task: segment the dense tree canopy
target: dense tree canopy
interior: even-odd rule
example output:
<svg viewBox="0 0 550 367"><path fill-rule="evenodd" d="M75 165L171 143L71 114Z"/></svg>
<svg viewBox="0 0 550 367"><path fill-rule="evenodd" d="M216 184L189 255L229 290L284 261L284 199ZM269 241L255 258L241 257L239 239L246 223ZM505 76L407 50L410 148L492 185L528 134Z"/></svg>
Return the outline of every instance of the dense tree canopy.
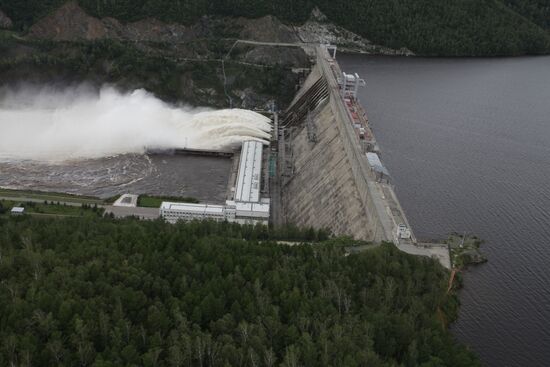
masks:
<svg viewBox="0 0 550 367"><path fill-rule="evenodd" d="M448 273L432 260L403 254L390 244L345 257L339 240L295 246L278 245L269 238L323 239L325 235L312 230L299 231L291 227L273 232L264 227L243 227L226 223L197 223L170 225L160 221L148 222L94 218L43 219L20 217L0 220L0 365L39 366L394 366L475 366L478 362L469 351L457 344L442 326L440 309L453 298L445 295Z"/></svg>
<svg viewBox="0 0 550 367"><path fill-rule="evenodd" d="M550 2L547 0L503 0L504 3L512 9L529 19L543 28L547 31L550 31Z"/></svg>
<svg viewBox="0 0 550 367"><path fill-rule="evenodd" d="M224 70L227 79L225 79L218 57L230 49L233 42L201 41L189 42L186 46L190 56L209 58L209 62L180 61L172 54L163 54L157 47L143 50L133 44L110 40L103 40L92 42L58 42L39 40L21 40L11 37L2 38L0 33L0 79L5 83L32 82L61 84L85 82L95 84L111 83L124 90L143 88L168 102L179 102L199 106L228 107L228 102L224 89L224 80L227 84L228 94L236 101L240 103L243 89L252 90L259 106L263 100L274 99L277 105L283 107L290 102L294 94L288 92L293 91L300 76L291 72L289 66L275 65L262 68L240 63L236 60L226 60ZM24 56L11 52L20 48L34 51ZM232 56L238 55L238 50L234 50ZM242 104L240 107L251 108Z"/></svg>
<svg viewBox="0 0 550 367"><path fill-rule="evenodd" d="M396 48L407 47L417 53L427 55L513 55L531 53L550 53L550 35L548 31L550 8L547 0L404 0L397 1L379 0L264 0L256 1L240 0L78 0L79 4L92 14L101 17L109 16L125 21L132 21L148 17L155 17L162 20L189 24L195 22L204 15L241 16L252 18L272 14L289 23L300 23L306 20L314 6L318 6L331 20L380 44ZM0 8L13 18L20 27L26 27L64 2L66 0L0 0Z"/></svg>

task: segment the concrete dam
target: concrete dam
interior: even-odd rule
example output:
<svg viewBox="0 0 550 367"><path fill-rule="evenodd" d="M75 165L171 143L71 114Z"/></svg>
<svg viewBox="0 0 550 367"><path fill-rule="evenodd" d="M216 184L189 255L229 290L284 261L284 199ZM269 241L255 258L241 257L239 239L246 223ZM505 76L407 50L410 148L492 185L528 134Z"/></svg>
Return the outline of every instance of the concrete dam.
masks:
<svg viewBox="0 0 550 367"><path fill-rule="evenodd" d="M411 254L435 257L444 267L451 268L448 246L441 244L418 244L395 193L388 174L379 157L381 153L369 125L367 116L356 98L357 89L365 82L359 76L343 73L335 59L335 48L331 54L326 46L318 46L316 50L316 64L286 111L281 115L276 123L277 174L272 180L272 196L275 204L272 209L272 219L275 224L292 223L303 227L326 228L336 235L348 235L358 239L376 242L392 242L400 249Z"/></svg>

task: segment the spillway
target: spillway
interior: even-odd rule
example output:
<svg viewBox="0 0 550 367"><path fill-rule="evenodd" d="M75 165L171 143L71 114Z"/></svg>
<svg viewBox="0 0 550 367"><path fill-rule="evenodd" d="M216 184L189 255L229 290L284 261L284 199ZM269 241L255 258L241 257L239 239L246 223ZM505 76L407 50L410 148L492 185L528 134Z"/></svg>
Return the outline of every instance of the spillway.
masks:
<svg viewBox="0 0 550 367"><path fill-rule="evenodd" d="M269 119L262 115L248 110L236 109L213 110L169 105L142 89L123 94L111 87L104 87L98 92L92 92L83 88L70 88L62 90L50 90L46 88L24 88L13 91L1 91L0 99L0 160L26 160L55 162L71 160L98 158L134 153L141 154L149 150L182 149L224 150L238 147L244 140L257 140L265 142L270 138L272 126Z"/></svg>

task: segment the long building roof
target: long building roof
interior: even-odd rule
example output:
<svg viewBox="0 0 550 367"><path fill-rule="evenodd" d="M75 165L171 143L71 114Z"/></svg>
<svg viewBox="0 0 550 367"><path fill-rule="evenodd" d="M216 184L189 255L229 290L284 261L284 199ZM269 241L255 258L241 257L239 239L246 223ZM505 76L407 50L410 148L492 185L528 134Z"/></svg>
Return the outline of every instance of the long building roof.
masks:
<svg viewBox="0 0 550 367"><path fill-rule="evenodd" d="M161 206L161 210L169 210L182 211L192 213L199 215L212 214L223 215L226 206L220 205L206 204L184 203L162 202Z"/></svg>
<svg viewBox="0 0 550 367"><path fill-rule="evenodd" d="M366 154L369 164L374 170L383 174L389 176L389 173L385 167L380 160L379 156L376 153L368 152Z"/></svg>
<svg viewBox="0 0 550 367"><path fill-rule="evenodd" d="M242 146L235 192L234 200L242 202L260 202L260 183L261 173L262 155L263 143L256 141L245 141Z"/></svg>

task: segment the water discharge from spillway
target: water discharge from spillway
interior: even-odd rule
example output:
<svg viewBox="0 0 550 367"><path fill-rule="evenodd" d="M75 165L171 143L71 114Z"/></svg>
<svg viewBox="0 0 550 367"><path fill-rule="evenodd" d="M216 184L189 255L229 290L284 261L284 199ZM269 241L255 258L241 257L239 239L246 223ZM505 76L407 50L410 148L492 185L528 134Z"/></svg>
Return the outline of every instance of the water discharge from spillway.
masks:
<svg viewBox="0 0 550 367"><path fill-rule="evenodd" d="M220 150L233 148L240 145L242 141L250 139L269 141L271 127L270 119L251 111L238 109L212 110L169 105L141 89L128 93L122 93L111 87L103 87L98 92L83 86L64 89L60 91L47 88L19 88L15 90L0 89L0 159L57 162L72 160L108 157L128 153L143 153L149 150L157 150L183 148Z"/></svg>

